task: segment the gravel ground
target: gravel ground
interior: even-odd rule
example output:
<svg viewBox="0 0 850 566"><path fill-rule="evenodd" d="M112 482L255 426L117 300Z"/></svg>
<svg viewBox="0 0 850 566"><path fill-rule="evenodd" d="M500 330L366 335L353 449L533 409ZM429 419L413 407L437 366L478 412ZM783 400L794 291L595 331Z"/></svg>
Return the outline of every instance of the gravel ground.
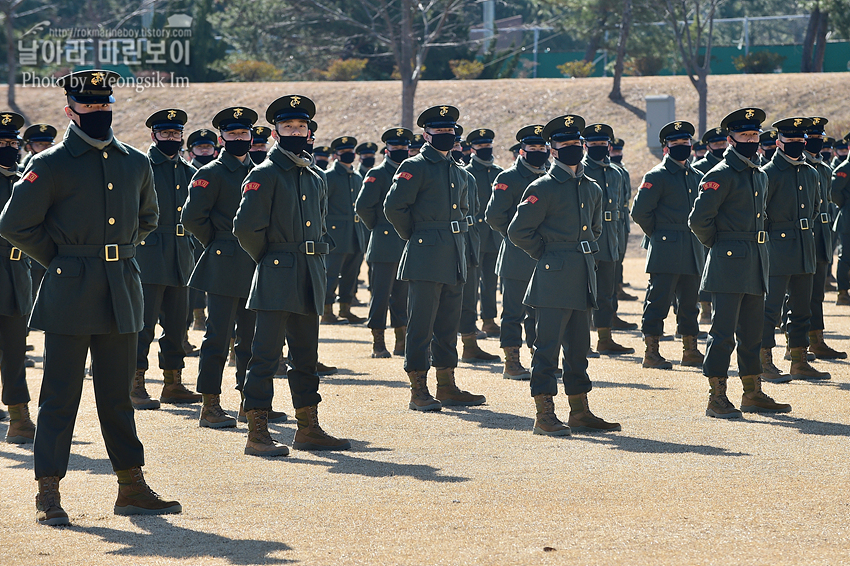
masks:
<svg viewBox="0 0 850 566"><path fill-rule="evenodd" d="M461 387L488 395L486 406L424 414L407 410L408 392L400 358L371 360L369 331L363 326L321 327L320 360L340 367L339 374L322 379L320 420L329 432L352 439L351 452L316 454L294 451L288 458L266 459L242 455L247 428L212 430L197 427L199 404L137 413L137 427L146 449L146 477L155 490L184 504L183 514L160 517L118 517L111 513L117 488L99 431L91 384L85 385L68 473L60 487L72 527L44 528L34 522L32 448L0 444L0 554L4 565L271 564L494 564L505 565L550 564L837 564L850 562L847 494L850 372L846 361L816 363L833 374L831 382L765 385L777 400L794 404L790 414L725 421L704 417L708 384L697 369L678 366L680 345L662 341L662 353L675 362L673 371L645 370L640 365L642 346L639 332L616 332L616 339L639 350L636 355L590 360L590 405L599 416L622 423L623 431L605 435L577 434L568 439L532 436L534 409L527 383L502 380L500 365L460 365L457 378ZM833 346L847 349L850 324L830 292L827 297L827 338ZM643 258L631 251L625 266L632 293L644 295ZM276 381L275 407L293 413L284 379ZM270 425L276 438L291 444L295 424ZM638 323L641 302L622 302L623 318ZM40 360L27 377L36 399L42 370ZM222 398L225 409L236 410L239 394L229 386ZM187 358L186 382L195 383L198 358ZM150 371L149 391L158 396L162 374ZM569 414L565 395L558 395L555 405L563 419ZM739 403L740 381L732 377L729 398ZM40 353L43 335L34 332L29 339ZM498 340L488 338L481 347L498 352ZM225 385L233 385L233 368L226 369ZM202 333L191 331L191 342L200 344ZM367 290L360 288L359 300L368 300ZM156 368L156 349L152 347L151 364ZM365 317L365 306L353 310Z"/></svg>

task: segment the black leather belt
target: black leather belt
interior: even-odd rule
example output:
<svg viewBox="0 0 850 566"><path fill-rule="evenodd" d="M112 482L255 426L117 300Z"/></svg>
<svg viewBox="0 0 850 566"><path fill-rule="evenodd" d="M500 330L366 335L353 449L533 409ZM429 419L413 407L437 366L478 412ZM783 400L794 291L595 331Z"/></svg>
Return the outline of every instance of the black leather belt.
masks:
<svg viewBox="0 0 850 566"><path fill-rule="evenodd" d="M184 227L182 224L178 224L174 225L161 225L156 228L153 232L160 233L169 233L173 232L177 236L181 237L186 235Z"/></svg>
<svg viewBox="0 0 850 566"><path fill-rule="evenodd" d="M756 232L723 232L717 233L715 238L717 241L726 240L753 241L762 244L766 243L768 240L768 236L766 231L760 231Z"/></svg>
<svg viewBox="0 0 850 566"><path fill-rule="evenodd" d="M599 251L598 242L583 240L585 241L557 242L545 243L545 251L577 251L586 254L591 254Z"/></svg>
<svg viewBox="0 0 850 566"><path fill-rule="evenodd" d="M330 248L329 244L324 242L305 241L303 242L281 243L270 243L267 248L267 252L300 252L309 255L329 254Z"/></svg>
<svg viewBox="0 0 850 566"><path fill-rule="evenodd" d="M417 232L421 230L435 229L442 230L447 229L453 233L456 234L464 232L468 232L469 224L463 219L460 220L446 221L420 222L415 224L414 228L414 232Z"/></svg>
<svg viewBox="0 0 850 566"><path fill-rule="evenodd" d="M803 231L810 229L809 218L802 218L797 221L781 222L770 223L770 230L786 230L793 229L797 228Z"/></svg>
<svg viewBox="0 0 850 566"><path fill-rule="evenodd" d="M73 257L98 257L108 262L112 262L131 258L136 255L136 246L132 244L109 244L105 245L58 245L58 256Z"/></svg>

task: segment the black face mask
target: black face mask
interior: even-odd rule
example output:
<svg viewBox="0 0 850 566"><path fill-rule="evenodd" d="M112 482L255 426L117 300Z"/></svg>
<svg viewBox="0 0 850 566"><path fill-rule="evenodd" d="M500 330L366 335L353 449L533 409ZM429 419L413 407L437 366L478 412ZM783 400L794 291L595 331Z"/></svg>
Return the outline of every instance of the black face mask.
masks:
<svg viewBox="0 0 850 566"><path fill-rule="evenodd" d="M772 160L772 159L776 152L776 147L771 147L773 148L765 149L764 152L765 156L767 160Z"/></svg>
<svg viewBox="0 0 850 566"><path fill-rule="evenodd" d="M547 160L549 156L549 151L526 151L524 157L527 162L532 166L538 168L542 167Z"/></svg>
<svg viewBox="0 0 850 566"><path fill-rule="evenodd" d="M245 155L249 152L251 144L251 140L224 140L224 147L227 152L237 157L241 157Z"/></svg>
<svg viewBox="0 0 850 566"><path fill-rule="evenodd" d="M455 133L443 133L441 134L432 134L430 144L439 151L451 151L455 144Z"/></svg>
<svg viewBox="0 0 850 566"><path fill-rule="evenodd" d="M605 146L587 146L587 153L589 158L595 161L601 161L608 157L609 153L609 149L607 145Z"/></svg>
<svg viewBox="0 0 850 566"><path fill-rule="evenodd" d="M558 155L557 159L562 163L566 165L573 166L578 165L582 160L584 153L581 145L569 145L561 148L557 150Z"/></svg>
<svg viewBox="0 0 850 566"><path fill-rule="evenodd" d="M725 152L725 148L720 148L722 149L711 149L710 152L716 157L720 159L722 159Z"/></svg>
<svg viewBox="0 0 850 566"><path fill-rule="evenodd" d="M493 156L493 148L481 148L476 151L476 156L480 159L484 161L488 161L492 160Z"/></svg>
<svg viewBox="0 0 850 566"><path fill-rule="evenodd" d="M19 148L10 147L0 147L0 166L7 168L14 168L17 164Z"/></svg>
<svg viewBox="0 0 850 566"><path fill-rule="evenodd" d="M610 161L614 163L620 164L622 161L623 156L622 155L619 155L615 156L610 156Z"/></svg>
<svg viewBox="0 0 850 566"><path fill-rule="evenodd" d="M300 136L280 136L278 142L281 148L294 154L298 155L307 148L308 145L306 137Z"/></svg>
<svg viewBox="0 0 850 566"><path fill-rule="evenodd" d="M175 140L156 140L156 146L161 152L167 156L174 156L179 152L182 142Z"/></svg>
<svg viewBox="0 0 850 566"><path fill-rule="evenodd" d="M321 169L325 171L329 163L329 161L325 159L316 159L316 165Z"/></svg>
<svg viewBox="0 0 850 566"><path fill-rule="evenodd" d="M194 161L195 160L203 165L205 165L209 163L215 159L215 155L197 155L194 157Z"/></svg>
<svg viewBox="0 0 850 566"><path fill-rule="evenodd" d="M806 141L805 148L809 153L816 154L820 153L823 147L824 141L822 138L811 138Z"/></svg>
<svg viewBox="0 0 850 566"><path fill-rule="evenodd" d="M737 152L746 158L751 159L756 153L759 146L759 142L742 142L736 141L734 147Z"/></svg>
<svg viewBox="0 0 850 566"><path fill-rule="evenodd" d="M833 156L832 152L824 151L822 151L820 155L821 155L821 158L825 161L831 161L833 157Z"/></svg>
<svg viewBox="0 0 850 566"><path fill-rule="evenodd" d="M265 160L267 155L267 151L259 150L252 151L248 151L252 161L256 164L258 164Z"/></svg>
<svg viewBox="0 0 850 566"><path fill-rule="evenodd" d="M390 160L396 163L400 163L408 158L409 154L407 149L403 149L401 150L392 150L388 152Z"/></svg>
<svg viewBox="0 0 850 566"><path fill-rule="evenodd" d="M344 153L338 154L338 160L345 164L352 164L354 161L356 156L353 152Z"/></svg>
<svg viewBox="0 0 850 566"><path fill-rule="evenodd" d="M668 147L668 152L671 158L677 161L685 161L691 154L692 146L688 145L677 145Z"/></svg>
<svg viewBox="0 0 850 566"><path fill-rule="evenodd" d="M453 159L458 162L462 162L464 157L462 151L452 150L451 154Z"/></svg>
<svg viewBox="0 0 850 566"><path fill-rule="evenodd" d="M375 165L375 161L376 161L375 157L368 157L364 158L361 158L361 163L363 167L367 169L371 169Z"/></svg>
<svg viewBox="0 0 850 566"><path fill-rule="evenodd" d="M806 142L785 142L783 152L789 157L793 159L799 159L802 155L803 152L806 147Z"/></svg>
<svg viewBox="0 0 850 566"><path fill-rule="evenodd" d="M94 139L105 139L109 134L112 121L112 111L97 111L88 113L80 114L72 110L79 117L80 121L79 126L82 131L90 137Z"/></svg>

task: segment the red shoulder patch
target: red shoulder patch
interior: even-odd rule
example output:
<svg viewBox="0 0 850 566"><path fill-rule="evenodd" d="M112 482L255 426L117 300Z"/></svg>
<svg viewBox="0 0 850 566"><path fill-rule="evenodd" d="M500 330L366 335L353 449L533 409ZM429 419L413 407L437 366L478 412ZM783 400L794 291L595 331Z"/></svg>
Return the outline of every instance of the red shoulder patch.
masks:
<svg viewBox="0 0 850 566"><path fill-rule="evenodd" d="M208 187L209 183L210 182L204 179L197 179L192 182L192 187L199 187L197 186L204 188Z"/></svg>
<svg viewBox="0 0 850 566"><path fill-rule="evenodd" d="M527 202L531 204L537 203L539 199L535 196L533 195L531 195L527 197L524 202Z"/></svg>
<svg viewBox="0 0 850 566"><path fill-rule="evenodd" d="M248 182L250 183L246 183L244 188L244 192L251 191L255 191L259 189L260 187L260 183L256 182Z"/></svg>
<svg viewBox="0 0 850 566"><path fill-rule="evenodd" d="M639 189L650 189L653 185L654 184L647 182L645 182L640 185Z"/></svg>
<svg viewBox="0 0 850 566"><path fill-rule="evenodd" d="M836 176L840 177L845 178L847 177L847 173L842 171L838 172L836 172Z"/></svg>
<svg viewBox="0 0 850 566"><path fill-rule="evenodd" d="M35 172L31 171L24 177L24 180L31 182L31 183L35 181L38 177L38 176Z"/></svg>
<svg viewBox="0 0 850 566"><path fill-rule="evenodd" d="M364 181L364 183L372 183L376 181L377 180L376 177L372 176L368 176Z"/></svg>
<svg viewBox="0 0 850 566"><path fill-rule="evenodd" d="M719 183L710 181L711 182L708 182L704 183L702 189L705 190L716 190L720 188L720 184Z"/></svg>
<svg viewBox="0 0 850 566"><path fill-rule="evenodd" d="M413 175L410 173L405 171L403 172L398 173L397 178L401 178L407 180L408 180L412 179Z"/></svg>
<svg viewBox="0 0 850 566"><path fill-rule="evenodd" d="M503 183L499 183L494 186L494 190L506 190L508 189L508 185Z"/></svg>

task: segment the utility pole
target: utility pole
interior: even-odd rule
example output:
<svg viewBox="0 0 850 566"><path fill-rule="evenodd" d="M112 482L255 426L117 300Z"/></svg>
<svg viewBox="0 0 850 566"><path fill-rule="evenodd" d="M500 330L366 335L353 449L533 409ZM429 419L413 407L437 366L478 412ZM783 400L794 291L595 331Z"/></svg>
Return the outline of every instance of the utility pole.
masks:
<svg viewBox="0 0 850 566"><path fill-rule="evenodd" d="M484 40L484 51L487 52L493 39L495 36L495 0L485 0L482 2L483 6L483 18Z"/></svg>

